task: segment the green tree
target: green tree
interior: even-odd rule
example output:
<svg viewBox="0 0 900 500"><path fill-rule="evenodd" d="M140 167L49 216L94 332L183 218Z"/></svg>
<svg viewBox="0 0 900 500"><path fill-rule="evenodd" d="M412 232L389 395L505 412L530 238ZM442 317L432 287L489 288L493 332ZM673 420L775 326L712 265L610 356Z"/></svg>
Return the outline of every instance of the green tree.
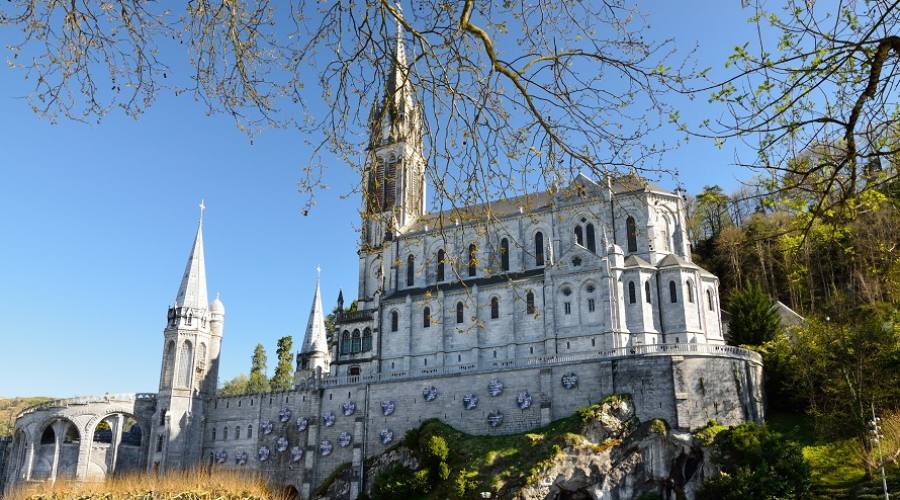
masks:
<svg viewBox="0 0 900 500"><path fill-rule="evenodd" d="M277 358L277 363L274 375L271 380L271 390L284 391L293 389L293 363L292 340L292 336L286 336L278 339L276 352Z"/></svg>
<svg viewBox="0 0 900 500"><path fill-rule="evenodd" d="M262 344L257 344L252 357L251 369L248 386L248 392L255 394L267 392L271 389L266 375L266 367L267 359L265 350Z"/></svg>
<svg viewBox="0 0 900 500"><path fill-rule="evenodd" d="M735 345L760 345L774 338L780 328L780 320L774 302L759 286L751 285L732 294L728 307L730 342Z"/></svg>
<svg viewBox="0 0 900 500"><path fill-rule="evenodd" d="M719 475L705 482L697 494L697 500L780 499L799 499L808 497L811 484L809 465L804 461L800 446L796 443L785 440L782 436L754 423L746 423L717 433L713 443L713 452L722 468Z"/></svg>
<svg viewBox="0 0 900 500"><path fill-rule="evenodd" d="M250 380L247 374L242 373L231 379L225 382L223 386L218 391L218 395L226 397L247 394L249 391L249 382Z"/></svg>

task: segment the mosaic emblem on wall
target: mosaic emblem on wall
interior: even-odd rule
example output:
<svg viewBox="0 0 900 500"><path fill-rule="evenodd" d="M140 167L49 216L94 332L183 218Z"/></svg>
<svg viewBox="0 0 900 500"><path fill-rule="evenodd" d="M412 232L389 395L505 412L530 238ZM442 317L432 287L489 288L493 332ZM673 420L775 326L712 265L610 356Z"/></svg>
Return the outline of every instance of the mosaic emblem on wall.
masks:
<svg viewBox="0 0 900 500"><path fill-rule="evenodd" d="M577 376L574 372L570 372L563 375L561 379L562 386L566 389L572 389L576 388L578 384L578 380Z"/></svg>
<svg viewBox="0 0 900 500"><path fill-rule="evenodd" d="M303 452L302 448L298 446L295 446L291 448L291 462L295 463L299 462L302 458L303 454Z"/></svg>
<svg viewBox="0 0 900 500"><path fill-rule="evenodd" d="M428 402L433 401L438 396L438 389L434 386L430 386L423 389L423 397L427 403Z"/></svg>
<svg viewBox="0 0 900 500"><path fill-rule="evenodd" d="M393 441L394 437L394 432L389 429L383 429L380 433L380 438L383 445L388 445Z"/></svg>
<svg viewBox="0 0 900 500"><path fill-rule="evenodd" d="M342 404L342 411L344 416L350 416L354 414L356 410L356 404L352 401L348 400Z"/></svg>
<svg viewBox="0 0 900 500"><path fill-rule="evenodd" d="M282 407L279 413L279 418L280 422L284 423L289 421L292 415L292 411L288 408L286 407Z"/></svg>
<svg viewBox="0 0 900 500"><path fill-rule="evenodd" d="M262 421L261 426L263 433L267 435L271 433L273 429L273 425L271 421L267 419Z"/></svg>
<svg viewBox="0 0 900 500"><path fill-rule="evenodd" d="M496 379L492 379L488 385L488 392L491 397L495 397L500 395L503 391L504 387L503 383Z"/></svg>
<svg viewBox="0 0 900 500"><path fill-rule="evenodd" d="M302 432L306 430L308 426L310 420L306 417L298 417L296 421L296 429L298 432Z"/></svg>
<svg viewBox="0 0 900 500"><path fill-rule="evenodd" d="M223 450L221 450L215 454L215 458L216 462L220 464L225 463L228 457L228 455L227 451Z"/></svg>
<svg viewBox="0 0 900 500"><path fill-rule="evenodd" d="M323 422L326 427L330 427L334 425L335 421L335 413L330 411L323 414L322 417Z"/></svg>
<svg viewBox="0 0 900 500"><path fill-rule="evenodd" d="M249 457L248 453L245 451L237 455L235 460L238 465L244 465L246 464Z"/></svg>
<svg viewBox="0 0 900 500"><path fill-rule="evenodd" d="M352 436L349 432L343 431L338 435L338 443L342 448L349 446L352 441Z"/></svg>
<svg viewBox="0 0 900 500"><path fill-rule="evenodd" d="M388 416L394 413L395 409L395 402L392 400L382 401L381 405L382 411L384 416Z"/></svg>
<svg viewBox="0 0 900 500"><path fill-rule="evenodd" d="M268 447L264 446L263 446L259 448L258 453L259 461L264 462L268 459L270 455L270 451Z"/></svg>
<svg viewBox="0 0 900 500"><path fill-rule="evenodd" d="M523 391L518 394L516 401L519 408L524 410L532 406L533 400L531 396L528 391Z"/></svg>
<svg viewBox="0 0 900 500"><path fill-rule="evenodd" d="M499 411L495 411L488 414L487 419L489 426L495 428L501 425L503 421L503 414Z"/></svg>
<svg viewBox="0 0 900 500"><path fill-rule="evenodd" d="M320 452L322 456L327 456L331 454L333 450L333 443L329 440L326 439L321 442L320 447Z"/></svg>
<svg viewBox="0 0 900 500"><path fill-rule="evenodd" d="M463 403L464 409L469 410L475 409L478 405L479 399L477 395L472 393L466 393L463 398Z"/></svg>
<svg viewBox="0 0 900 500"><path fill-rule="evenodd" d="M276 444L276 450L279 452L284 452L288 447L288 441L286 438L282 436L277 439Z"/></svg>

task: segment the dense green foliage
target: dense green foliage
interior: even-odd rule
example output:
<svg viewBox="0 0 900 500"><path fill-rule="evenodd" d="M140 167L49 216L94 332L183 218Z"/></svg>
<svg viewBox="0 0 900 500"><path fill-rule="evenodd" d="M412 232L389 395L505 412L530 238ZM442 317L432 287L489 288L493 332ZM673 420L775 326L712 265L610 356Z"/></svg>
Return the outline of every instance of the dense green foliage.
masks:
<svg viewBox="0 0 900 500"><path fill-rule="evenodd" d="M713 440L714 451L722 468L720 475L707 481L697 495L697 500L733 500L777 498L782 499L799 499L808 497L811 485L809 465L804 461L799 445L785 439L780 435L754 423L748 423L722 430L716 434Z"/></svg>
<svg viewBox="0 0 900 500"><path fill-rule="evenodd" d="M277 363L275 371L270 383L272 391L284 391L292 389L293 385L293 370L294 362L292 349L293 344L291 335L280 338L277 342L277 351L276 349Z"/></svg>
<svg viewBox="0 0 900 500"><path fill-rule="evenodd" d="M224 384L216 393L220 396L227 397L249 394L249 379L248 375L242 373L227 381Z"/></svg>
<svg viewBox="0 0 900 500"><path fill-rule="evenodd" d="M255 394L269 392L270 388L269 380L266 375L266 368L267 358L265 350L262 344L257 344L252 357L252 361L248 387L248 392Z"/></svg>
<svg viewBox="0 0 900 500"><path fill-rule="evenodd" d="M776 310L774 301L757 285L750 285L732 294L728 305L730 342L735 345L759 345L774 338L780 328L780 319Z"/></svg>

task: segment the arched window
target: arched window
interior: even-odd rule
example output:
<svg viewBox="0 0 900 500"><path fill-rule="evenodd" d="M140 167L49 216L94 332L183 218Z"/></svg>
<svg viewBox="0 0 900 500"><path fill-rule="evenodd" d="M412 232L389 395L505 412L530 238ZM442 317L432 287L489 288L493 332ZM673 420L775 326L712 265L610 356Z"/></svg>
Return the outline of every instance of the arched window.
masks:
<svg viewBox="0 0 900 500"><path fill-rule="evenodd" d="M694 303L694 300L693 287L692 283L689 279L686 283L687 287L688 297L688 302L690 303Z"/></svg>
<svg viewBox="0 0 900 500"><path fill-rule="evenodd" d="M216 439L217 430L218 429L214 428L212 430L212 436L211 436L213 441L217 440Z"/></svg>
<svg viewBox="0 0 900 500"><path fill-rule="evenodd" d="M706 293L707 297L708 305L708 309L711 311L715 310L714 309L713 297L711 289L707 289Z"/></svg>
<svg viewBox="0 0 900 500"><path fill-rule="evenodd" d="M594 227L592 223L588 223L586 226L586 237L587 249L592 252L596 252L596 244Z"/></svg>
<svg viewBox="0 0 900 500"><path fill-rule="evenodd" d="M509 271L510 267L509 262L509 242L507 238L503 238L500 243L500 247L501 267L502 271Z"/></svg>
<svg viewBox="0 0 900 500"><path fill-rule="evenodd" d="M526 310L527 314L535 314L535 299L533 291L528 291L526 295Z"/></svg>
<svg viewBox="0 0 900 500"><path fill-rule="evenodd" d="M247 439L251 439L253 436L253 428L252 424L249 424L247 428Z"/></svg>
<svg viewBox="0 0 900 500"><path fill-rule="evenodd" d="M629 303L634 304L636 301L636 295L635 286L633 281L630 281L628 285Z"/></svg>
<svg viewBox="0 0 900 500"><path fill-rule="evenodd" d="M584 246L584 240L582 227L580 225L576 225L574 229L575 238L575 242L579 245Z"/></svg>
<svg viewBox="0 0 900 500"><path fill-rule="evenodd" d="M544 238L542 232L537 232L534 236L534 244L535 262L535 266L544 266Z"/></svg>
<svg viewBox="0 0 900 500"><path fill-rule="evenodd" d="M341 337L341 354L349 354L351 351L351 339L349 331L344 330Z"/></svg>
<svg viewBox="0 0 900 500"><path fill-rule="evenodd" d="M361 335L359 330L355 329L352 334L352 345L351 349L352 353L359 353L361 350Z"/></svg>
<svg viewBox="0 0 900 500"><path fill-rule="evenodd" d="M670 302L672 303L676 303L677 301L677 287L675 282L670 280L669 284Z"/></svg>
<svg viewBox="0 0 900 500"><path fill-rule="evenodd" d="M650 289L651 291L650 284L650 280L646 280L644 284L644 288L645 300L647 303L651 303L651 296Z"/></svg>
<svg viewBox="0 0 900 500"><path fill-rule="evenodd" d="M183 341L179 356L179 361L178 379L177 387L190 388L192 377L191 371L193 358L193 347L190 341Z"/></svg>
<svg viewBox="0 0 900 500"><path fill-rule="evenodd" d="M172 383L175 360L175 345L174 341L170 340L167 345L164 358L163 377L163 385L168 387Z"/></svg>
<svg viewBox="0 0 900 500"><path fill-rule="evenodd" d="M445 250L441 249L437 251L436 264L436 280L440 282L440 281L444 281L445 277L444 267L445 265L445 255L446 257Z"/></svg>
<svg viewBox="0 0 900 500"><path fill-rule="evenodd" d="M240 440L240 426L236 426L235 429L235 440Z"/></svg>
<svg viewBox="0 0 900 500"><path fill-rule="evenodd" d="M628 252L637 252L637 231L635 219L630 215L626 220L626 224L627 246Z"/></svg>
<svg viewBox="0 0 900 500"><path fill-rule="evenodd" d="M411 253L407 259L406 282L406 286L413 286L414 284L415 257Z"/></svg>
<svg viewBox="0 0 900 500"><path fill-rule="evenodd" d="M224 427L223 430L223 440L227 441L228 439L228 427Z"/></svg>
<svg viewBox="0 0 900 500"><path fill-rule="evenodd" d="M399 316L397 311L391 311L390 316L391 331L394 332L398 331L398 320Z"/></svg>
<svg viewBox="0 0 900 500"><path fill-rule="evenodd" d="M430 309L429 307L425 307L423 311L423 327L425 328L429 328L431 324L431 316Z"/></svg>
<svg viewBox="0 0 900 500"><path fill-rule="evenodd" d="M369 328L365 328L363 332L362 343L362 351L365 352L371 351L372 347L372 333Z"/></svg>
<svg viewBox="0 0 900 500"><path fill-rule="evenodd" d="M458 302L456 306L456 323L460 324L464 322L464 306L462 302Z"/></svg>
<svg viewBox="0 0 900 500"><path fill-rule="evenodd" d="M491 300L490 306L491 310L491 319L498 319L499 317L499 299L496 297L492 297Z"/></svg>
<svg viewBox="0 0 900 500"><path fill-rule="evenodd" d="M476 276L478 260L477 255L477 246L473 243L468 246L468 276L471 277Z"/></svg>

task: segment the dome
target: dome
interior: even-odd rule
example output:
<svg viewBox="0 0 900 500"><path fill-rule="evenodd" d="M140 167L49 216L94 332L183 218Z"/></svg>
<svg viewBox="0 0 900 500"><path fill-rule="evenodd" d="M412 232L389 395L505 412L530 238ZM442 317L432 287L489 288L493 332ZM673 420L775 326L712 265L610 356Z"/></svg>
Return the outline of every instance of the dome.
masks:
<svg viewBox="0 0 900 500"><path fill-rule="evenodd" d="M212 303L211 302L209 309L211 313L216 314L225 315L225 310L224 305L220 299L218 292L215 299Z"/></svg>

